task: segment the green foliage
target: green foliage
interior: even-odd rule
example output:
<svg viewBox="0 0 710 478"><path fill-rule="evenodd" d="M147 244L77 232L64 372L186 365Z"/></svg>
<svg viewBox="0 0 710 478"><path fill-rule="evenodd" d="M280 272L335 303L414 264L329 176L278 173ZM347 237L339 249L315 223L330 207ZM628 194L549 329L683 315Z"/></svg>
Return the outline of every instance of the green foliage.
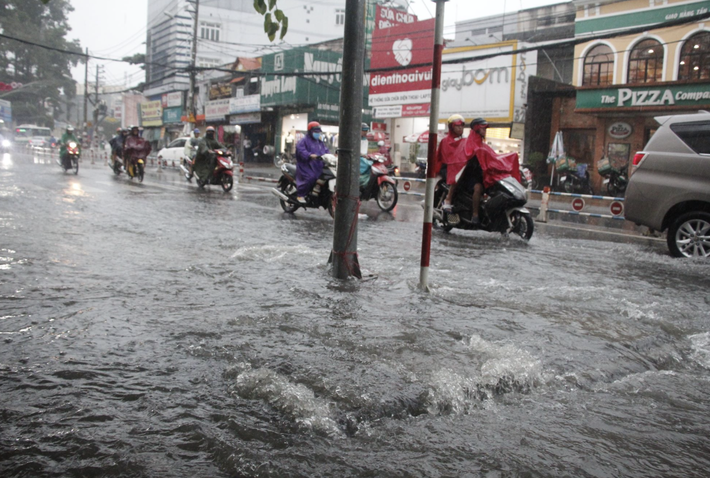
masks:
<svg viewBox="0 0 710 478"><path fill-rule="evenodd" d="M277 0L268 0L268 6L266 0L254 0L254 9L260 14L264 16L264 30L270 41L274 41L278 32L281 31L279 39L283 39L288 30L288 19L281 9L277 9Z"/></svg>
<svg viewBox="0 0 710 478"><path fill-rule="evenodd" d="M122 61L129 62L130 64L134 64L141 65L141 69L145 69L146 55L143 53L137 53L131 56L126 56L122 58Z"/></svg>
<svg viewBox="0 0 710 478"><path fill-rule="evenodd" d="M6 83L18 82L23 84L22 88L0 94L0 98L12 102L13 118L20 122L51 124L51 108L58 114L62 101L62 93L70 98L76 95L76 84L71 76L71 67L77 65L82 56L66 54L4 38L0 38L0 81ZM57 49L83 53L78 40L68 41L67 36L71 29L68 23L68 15L73 9L67 0L0 0L0 30L5 35L52 47Z"/></svg>

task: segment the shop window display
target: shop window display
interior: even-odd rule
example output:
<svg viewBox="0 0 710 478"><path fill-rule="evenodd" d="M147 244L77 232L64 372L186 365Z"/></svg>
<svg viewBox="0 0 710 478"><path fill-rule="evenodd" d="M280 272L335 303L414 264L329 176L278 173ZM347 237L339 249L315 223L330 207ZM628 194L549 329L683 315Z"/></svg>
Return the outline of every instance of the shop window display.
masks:
<svg viewBox="0 0 710 478"><path fill-rule="evenodd" d="M694 35L684 42L681 51L678 74L678 80L691 80L710 79L710 32L702 32Z"/></svg>
<svg viewBox="0 0 710 478"><path fill-rule="evenodd" d="M658 41L651 39L640 41L636 44L630 53L628 68L628 83L650 83L662 81L664 53L662 45Z"/></svg>
<svg viewBox="0 0 710 478"><path fill-rule="evenodd" d="M592 48L587 54L584 59L583 86L611 85L613 81L614 55L610 47L601 44Z"/></svg>

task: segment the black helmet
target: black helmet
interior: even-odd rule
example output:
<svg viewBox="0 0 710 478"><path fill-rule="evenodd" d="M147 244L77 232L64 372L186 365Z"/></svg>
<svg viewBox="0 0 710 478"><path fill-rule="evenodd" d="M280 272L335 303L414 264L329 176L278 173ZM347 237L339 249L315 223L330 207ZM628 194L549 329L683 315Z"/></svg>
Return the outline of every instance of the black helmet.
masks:
<svg viewBox="0 0 710 478"><path fill-rule="evenodd" d="M478 117L480 118L475 118L475 119L471 121L470 126L472 128L477 125L488 125L488 122L483 118Z"/></svg>

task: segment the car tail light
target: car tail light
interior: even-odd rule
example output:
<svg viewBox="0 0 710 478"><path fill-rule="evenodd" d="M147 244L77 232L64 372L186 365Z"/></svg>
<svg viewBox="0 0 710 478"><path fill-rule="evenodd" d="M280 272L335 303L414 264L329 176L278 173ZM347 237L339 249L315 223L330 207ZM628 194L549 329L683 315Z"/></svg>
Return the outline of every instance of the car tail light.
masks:
<svg viewBox="0 0 710 478"><path fill-rule="evenodd" d="M629 176L631 176L640 165L643 161L646 158L647 154L643 152L637 152L634 156L633 158L631 167L629 172Z"/></svg>

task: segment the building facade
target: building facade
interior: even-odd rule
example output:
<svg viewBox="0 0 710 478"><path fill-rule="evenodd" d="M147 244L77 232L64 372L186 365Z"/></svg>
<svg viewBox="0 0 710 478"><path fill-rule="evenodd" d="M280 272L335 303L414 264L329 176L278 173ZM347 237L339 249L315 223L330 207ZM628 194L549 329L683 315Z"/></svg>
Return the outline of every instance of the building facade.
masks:
<svg viewBox="0 0 710 478"><path fill-rule="evenodd" d="M567 152L579 162L587 164L597 191L602 180L596 173L596 161L606 157L618 168L625 169L635 152L641 151L658 126L655 116L692 112L710 108L710 22L710 0L630 0L603 4L587 1L576 1L575 37L579 41L575 48L573 78L574 94L553 98L550 143L556 131L563 131Z"/></svg>

